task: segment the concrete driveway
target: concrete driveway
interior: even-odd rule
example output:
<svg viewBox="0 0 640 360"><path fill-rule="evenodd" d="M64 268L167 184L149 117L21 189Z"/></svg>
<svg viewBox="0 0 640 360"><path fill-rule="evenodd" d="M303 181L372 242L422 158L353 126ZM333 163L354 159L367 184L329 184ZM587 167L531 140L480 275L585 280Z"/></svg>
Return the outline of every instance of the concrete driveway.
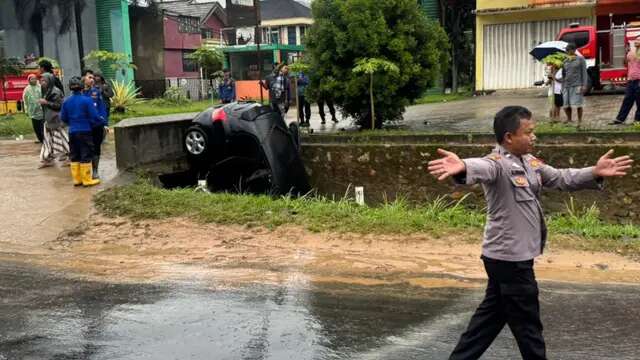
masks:
<svg viewBox="0 0 640 360"><path fill-rule="evenodd" d="M495 113L505 106L514 105L524 106L533 112L535 118L544 121L548 121L549 101L546 95L546 90L532 90L512 93L502 92L490 95L473 97L465 100L411 106L407 108L403 120L391 125L406 130L442 132L492 132L492 123ZM585 114L583 125L585 129L599 130L610 129L619 129L619 127L606 125L616 118L623 97L620 93L607 95L594 95L586 97ZM312 110L311 126L315 132L323 133L339 131L352 126L352 120L338 117L341 121L336 125L329 121L323 126L317 113L317 107L314 103ZM288 122L296 119L297 109L292 107L287 116ZM627 124L633 122L633 111L627 120ZM574 124L577 117L574 110ZM566 119L563 112L562 121Z"/></svg>

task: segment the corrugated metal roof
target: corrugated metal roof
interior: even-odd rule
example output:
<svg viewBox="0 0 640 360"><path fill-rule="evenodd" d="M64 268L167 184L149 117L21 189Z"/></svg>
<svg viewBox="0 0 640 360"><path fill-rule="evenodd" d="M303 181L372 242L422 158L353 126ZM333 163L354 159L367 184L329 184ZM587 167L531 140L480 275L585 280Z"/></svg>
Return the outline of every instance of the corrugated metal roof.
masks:
<svg viewBox="0 0 640 360"><path fill-rule="evenodd" d="M195 3L190 0L176 0L174 1L165 1L157 4L158 8L177 15L185 16L198 17L202 22L214 6L220 6L217 2L213 1L204 3L204 2Z"/></svg>
<svg viewBox="0 0 640 360"><path fill-rule="evenodd" d="M264 0L260 2L261 20L269 20L295 18L311 18L311 9L308 7L300 3L293 0Z"/></svg>

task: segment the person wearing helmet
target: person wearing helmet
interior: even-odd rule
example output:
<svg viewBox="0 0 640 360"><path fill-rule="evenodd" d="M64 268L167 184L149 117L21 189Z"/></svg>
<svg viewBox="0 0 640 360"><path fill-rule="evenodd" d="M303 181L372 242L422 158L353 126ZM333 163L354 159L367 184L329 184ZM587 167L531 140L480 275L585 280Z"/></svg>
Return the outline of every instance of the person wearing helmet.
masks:
<svg viewBox="0 0 640 360"><path fill-rule="evenodd" d="M102 121L92 99L82 94L83 84L80 77L74 76L68 81L69 88L73 94L65 100L60 111L60 117L62 121L68 125L71 160L70 168L74 185L92 186L100 183L100 180L92 178L92 162L94 154L94 148L92 132L92 128L101 123Z"/></svg>

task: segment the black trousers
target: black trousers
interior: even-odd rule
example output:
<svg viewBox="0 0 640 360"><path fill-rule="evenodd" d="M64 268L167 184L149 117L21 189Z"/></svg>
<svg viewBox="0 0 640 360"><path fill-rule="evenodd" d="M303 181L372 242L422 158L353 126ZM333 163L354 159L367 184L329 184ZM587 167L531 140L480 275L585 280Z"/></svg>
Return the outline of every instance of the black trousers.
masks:
<svg viewBox="0 0 640 360"><path fill-rule="evenodd" d="M42 119L33 119L32 117L32 123L33 129L38 141L42 144L44 137L44 120Z"/></svg>
<svg viewBox="0 0 640 360"><path fill-rule="evenodd" d="M100 126L99 126L92 128L91 134L92 136L94 148L94 159L99 160L101 155L101 146L104 139L105 131L104 127Z"/></svg>
<svg viewBox="0 0 640 360"><path fill-rule="evenodd" d="M636 112L634 118L635 121L640 121L640 80L634 80L628 82L626 87L625 96L618 114L616 120L620 122L624 122L627 118L632 109L634 104L636 105Z"/></svg>
<svg viewBox="0 0 640 360"><path fill-rule="evenodd" d="M77 132L69 134L70 156L70 160L73 162L88 163L92 162L94 154L94 149L93 138L91 132Z"/></svg>
<svg viewBox="0 0 640 360"><path fill-rule="evenodd" d="M317 102L318 106L318 112L320 117L323 122L325 121L325 116L324 107L325 103L326 103L329 109L329 111L332 117L332 119L335 119L335 110L334 105L332 100L328 99L324 99L320 98Z"/></svg>
<svg viewBox="0 0 640 360"><path fill-rule="evenodd" d="M305 96L298 96L298 118L300 123L309 122L311 115L311 104L307 101Z"/></svg>
<svg viewBox="0 0 640 360"><path fill-rule="evenodd" d="M545 343L542 335L543 327L540 318L540 313L538 297L538 288L533 268L533 260L517 262L510 262L491 259L483 257L485 269L489 278L485 298L472 317L467 329L451 355L449 360L478 359L483 354L503 328L506 323L511 330L516 340L523 359L546 359Z"/></svg>

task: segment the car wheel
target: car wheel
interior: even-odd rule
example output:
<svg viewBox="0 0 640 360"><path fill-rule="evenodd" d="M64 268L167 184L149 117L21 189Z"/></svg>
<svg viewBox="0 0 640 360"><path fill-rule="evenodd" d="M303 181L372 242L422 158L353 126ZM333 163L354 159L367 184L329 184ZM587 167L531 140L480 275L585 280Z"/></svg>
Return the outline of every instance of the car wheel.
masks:
<svg viewBox="0 0 640 360"><path fill-rule="evenodd" d="M207 136L203 130L196 126L193 126L188 129L184 139L185 148L189 156L193 158L203 158L208 150L208 140Z"/></svg>

